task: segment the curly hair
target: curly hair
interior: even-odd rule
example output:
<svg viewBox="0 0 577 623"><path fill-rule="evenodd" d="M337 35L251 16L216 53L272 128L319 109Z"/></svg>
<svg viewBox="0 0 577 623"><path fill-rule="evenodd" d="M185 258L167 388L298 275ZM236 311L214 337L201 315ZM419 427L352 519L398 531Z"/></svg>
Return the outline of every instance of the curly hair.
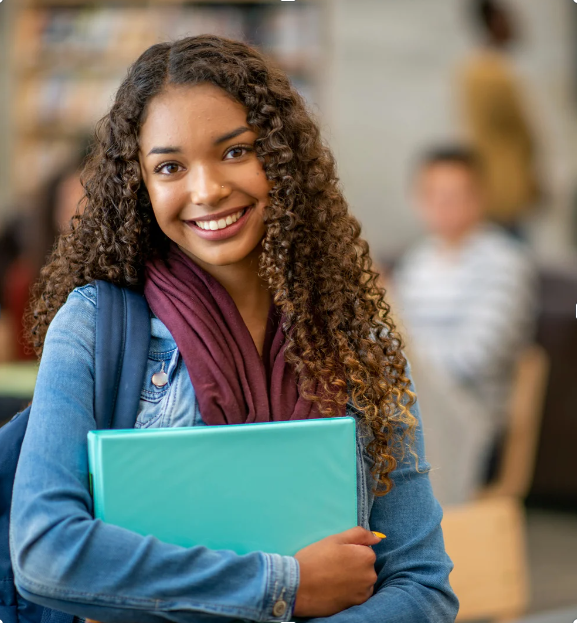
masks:
<svg viewBox="0 0 577 623"><path fill-rule="evenodd" d="M378 496L387 493L393 484L390 477L405 449L404 438L413 441L417 421L410 408L414 402L400 335L396 331L365 240L360 238L361 224L351 215L339 185L334 158L321 139L319 127L299 93L291 85L285 73L258 50L241 42L207 34L154 45L145 51L129 69L109 113L97 123L92 150L81 176L84 192L84 210L73 217L70 230L60 236L35 286L26 318L27 338L40 358L49 323L74 288L98 279L143 292L145 262L156 254L165 258L170 241L157 224L138 161L139 133L150 101L169 84L186 85L209 83L218 86L246 108L248 124L257 132L256 154L271 185L269 206L265 210L266 232L262 240L259 271L270 287L274 303L286 317L283 329L287 342L285 360L294 367L304 398L318 402L322 415L332 417L350 399L370 442L367 447ZM322 398L309 393L317 379L321 385Z"/></svg>

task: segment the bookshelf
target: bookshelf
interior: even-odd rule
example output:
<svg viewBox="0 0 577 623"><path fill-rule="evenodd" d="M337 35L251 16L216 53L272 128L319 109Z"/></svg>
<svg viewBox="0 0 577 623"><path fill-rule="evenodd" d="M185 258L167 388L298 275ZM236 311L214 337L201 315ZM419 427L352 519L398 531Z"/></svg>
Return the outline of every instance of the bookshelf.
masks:
<svg viewBox="0 0 577 623"><path fill-rule="evenodd" d="M7 161L10 169L11 195L15 197L33 196L74 151L80 139L90 133L95 123L107 110L127 68L143 50L155 43L188 35L211 33L244 40L256 45L272 57L286 70L294 85L313 108L322 107L322 82L326 60L326 22L327 0L299 0L295 3L276 0L190 0L19 0L19 8L14 12L11 51L12 78L11 133L11 155Z"/></svg>

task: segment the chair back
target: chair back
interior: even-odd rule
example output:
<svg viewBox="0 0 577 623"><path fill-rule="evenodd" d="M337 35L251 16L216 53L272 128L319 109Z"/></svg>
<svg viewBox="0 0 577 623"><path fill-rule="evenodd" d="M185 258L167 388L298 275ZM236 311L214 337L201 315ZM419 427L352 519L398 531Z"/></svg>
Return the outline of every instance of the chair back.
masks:
<svg viewBox="0 0 577 623"><path fill-rule="evenodd" d="M526 611L529 600L529 583L524 510L519 500L506 496L445 507L442 523L446 549L454 564L454 568L450 576L451 585L460 601L460 609L456 621L470 621L479 620L506 621L515 619Z"/></svg>
<svg viewBox="0 0 577 623"><path fill-rule="evenodd" d="M479 498L502 496L512 496L521 499L525 498L531 485L537 451L549 369L549 361L545 351L541 346L534 344L522 352L518 360L509 406L509 415L505 440L495 480L482 489L479 494Z"/></svg>

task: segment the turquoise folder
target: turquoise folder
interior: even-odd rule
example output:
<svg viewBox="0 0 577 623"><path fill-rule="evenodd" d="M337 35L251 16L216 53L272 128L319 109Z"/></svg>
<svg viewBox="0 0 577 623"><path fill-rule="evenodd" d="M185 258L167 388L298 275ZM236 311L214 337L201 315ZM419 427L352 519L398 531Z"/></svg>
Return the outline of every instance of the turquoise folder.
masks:
<svg viewBox="0 0 577 623"><path fill-rule="evenodd" d="M152 535L163 541L187 547L202 545L212 549L230 549L242 555L256 550L290 556L313 542L357 525L355 420L351 417L331 418L235 425L92 431L88 433L88 456L95 517L144 535Z"/></svg>

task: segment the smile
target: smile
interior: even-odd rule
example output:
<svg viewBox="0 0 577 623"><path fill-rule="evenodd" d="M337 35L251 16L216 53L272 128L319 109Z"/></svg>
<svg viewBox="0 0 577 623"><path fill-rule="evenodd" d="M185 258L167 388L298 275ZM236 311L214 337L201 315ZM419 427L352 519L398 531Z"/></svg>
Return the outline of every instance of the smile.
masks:
<svg viewBox="0 0 577 623"><path fill-rule="evenodd" d="M247 209L248 208L244 208L235 213L217 221L213 220L209 221L194 221L195 225L202 229L207 230L219 230L224 229L233 224L243 216Z"/></svg>
<svg viewBox="0 0 577 623"><path fill-rule="evenodd" d="M255 207L255 203L241 209L236 212L218 220L202 221L184 221L187 227L191 228L195 233L199 237L209 241L219 241L231 238L240 232L250 218L250 215Z"/></svg>

